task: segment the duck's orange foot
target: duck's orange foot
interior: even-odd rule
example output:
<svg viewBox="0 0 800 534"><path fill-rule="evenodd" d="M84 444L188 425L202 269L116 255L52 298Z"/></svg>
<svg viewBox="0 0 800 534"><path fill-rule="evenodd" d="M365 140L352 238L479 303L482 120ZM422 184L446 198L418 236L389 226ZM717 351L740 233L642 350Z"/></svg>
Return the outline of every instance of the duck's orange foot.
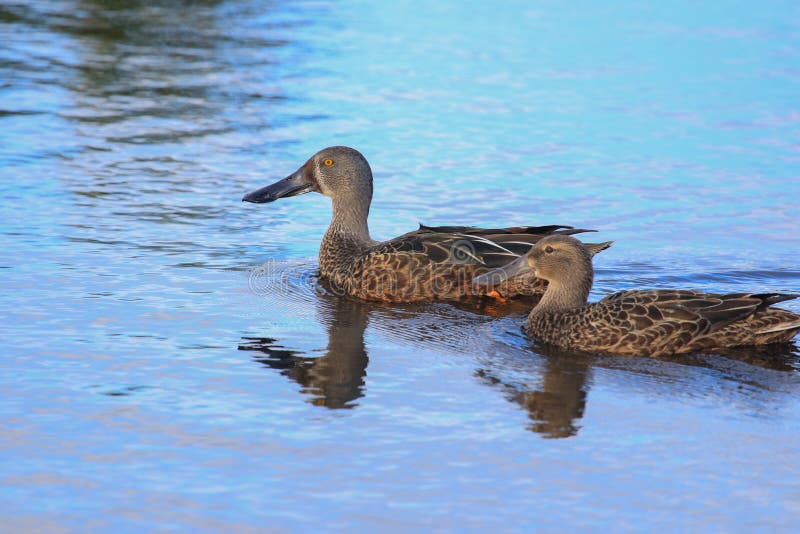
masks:
<svg viewBox="0 0 800 534"><path fill-rule="evenodd" d="M492 290L485 295L489 297L495 298L498 302L503 303L507 302L508 299L504 298L499 292L495 290Z"/></svg>

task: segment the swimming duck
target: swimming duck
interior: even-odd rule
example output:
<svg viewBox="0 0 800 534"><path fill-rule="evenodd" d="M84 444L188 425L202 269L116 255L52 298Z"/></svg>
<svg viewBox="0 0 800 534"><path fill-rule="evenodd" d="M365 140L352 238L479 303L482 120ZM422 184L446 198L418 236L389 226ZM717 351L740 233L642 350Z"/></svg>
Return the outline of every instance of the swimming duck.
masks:
<svg viewBox="0 0 800 534"><path fill-rule="evenodd" d="M245 195L242 201L262 203L312 192L318 192L332 199L333 211L332 221L322 241L319 253L320 276L337 292L365 299L392 302L407 302L436 299L453 300L473 296L490 296L502 299L518 296L542 294L545 283L533 278L512 280L489 290L472 282L474 277L515 260L541 238L548 235L565 235L591 231L561 225L500 228L482 228L457 226L431 227L420 225L419 229L384 242L375 241L370 236L367 220L373 192L373 178L369 164L361 153L351 147L335 146L320 150L296 171L280 181ZM594 254L608 247L611 243L587 244L587 250Z"/></svg>
<svg viewBox="0 0 800 534"><path fill-rule="evenodd" d="M557 235L542 238L524 256L505 266L476 277L476 283L490 287L517 276L534 274L548 282L545 293L528 317L524 328L527 334L542 342L573 350L631 356L663 356L749 345L758 345L789 341L800 329L800 315L770 305L795 298L800 295L773 293L751 294L714 294L688 290L632 290L615 293L595 303L586 304L593 281L592 254L581 242L569 236Z"/></svg>

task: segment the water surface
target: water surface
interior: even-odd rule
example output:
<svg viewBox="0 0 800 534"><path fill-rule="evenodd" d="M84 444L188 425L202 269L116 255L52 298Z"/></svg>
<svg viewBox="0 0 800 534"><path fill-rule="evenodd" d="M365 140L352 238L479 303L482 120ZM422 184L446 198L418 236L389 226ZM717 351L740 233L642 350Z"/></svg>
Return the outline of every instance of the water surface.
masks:
<svg viewBox="0 0 800 534"><path fill-rule="evenodd" d="M597 258L593 298L631 287L690 287L707 291L800 291L800 110L800 8L791 2L644 5L507 1L501 7L477 1L428 3L165 1L55 0L0 5L0 327L2 331L0 516L7 528L40 532L175 529L219 531L327 529L571 529L793 530L800 519L800 352L797 345L659 360L565 354L531 344L518 330L527 308L467 304L379 305L335 298L317 284L315 255L330 216L329 200L312 194L263 206L242 205L241 194L283 177L321 147L341 143L359 148L373 164L376 188L370 224L373 237L388 238L425 224L568 224L601 230L596 239L617 241Z"/></svg>

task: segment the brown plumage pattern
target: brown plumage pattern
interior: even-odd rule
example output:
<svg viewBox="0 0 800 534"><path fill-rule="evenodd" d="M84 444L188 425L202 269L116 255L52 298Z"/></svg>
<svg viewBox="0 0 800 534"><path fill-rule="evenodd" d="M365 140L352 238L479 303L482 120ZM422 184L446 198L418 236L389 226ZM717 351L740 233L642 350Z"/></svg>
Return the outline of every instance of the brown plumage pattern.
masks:
<svg viewBox="0 0 800 534"><path fill-rule="evenodd" d="M481 228L461 226L423 227L382 243L370 238L367 221L372 195L372 172L364 156L350 147L329 147L317 153L295 172L280 181L246 195L243 200L258 203L268 202L313 191L331 197L333 205L332 221L322 241L319 254L320 276L335 292L364 299L394 302L407 302L440 299L449 300L488 295L503 298L543 294L546 283L533 277L515 279L491 288L473 284L473 278L491 270L508 264L527 252L540 239L549 235L568 235L591 231L558 225L499 228ZM610 246L611 242L587 245L593 254Z"/></svg>
<svg viewBox="0 0 800 534"><path fill-rule="evenodd" d="M506 298L540 295L544 292L545 282L534 277L519 277L492 288L476 285L472 281L476 276L511 262L526 252L538 240L549 235L565 235L587 231L563 226L521 227L498 229L484 229L472 227L433 227L421 226L419 230L411 232L388 241L366 246L340 238L323 240L319 257L321 276L325 278L336 292L364 299L397 302L408 302L433 299L454 300L466 297L484 296L493 291L499 296ZM596 252L608 247L609 243L587 245Z"/></svg>
<svg viewBox="0 0 800 534"><path fill-rule="evenodd" d="M631 356L663 356L749 345L759 345L789 341L800 329L800 315L771 305L798 297L798 295L775 293L759 293L714 294L688 290L635 290L618 292L592 304L586 302L592 282L591 253L577 240L567 236L554 236L541 239L527 255L516 262L519 270L529 269L548 281L549 285L541 301L531 312L524 328L529 335L542 342L573 350ZM491 271L477 282L497 282Z"/></svg>
<svg viewBox="0 0 800 534"><path fill-rule="evenodd" d="M797 296L777 294L714 294L685 290L633 290L616 293L596 303L572 310L530 315L525 328L526 332L540 341L582 351L632 356L661 356L696 352L747 345L757 345L788 341L800 330L800 316L769 305Z"/></svg>

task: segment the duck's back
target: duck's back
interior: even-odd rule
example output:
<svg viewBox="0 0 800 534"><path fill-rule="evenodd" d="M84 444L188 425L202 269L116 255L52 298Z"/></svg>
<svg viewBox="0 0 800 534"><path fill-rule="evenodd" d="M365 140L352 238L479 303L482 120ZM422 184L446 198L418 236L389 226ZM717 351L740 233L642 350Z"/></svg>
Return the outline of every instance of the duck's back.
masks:
<svg viewBox="0 0 800 534"><path fill-rule="evenodd" d="M334 286L343 293L365 299L398 302L407 302L436 299L451 300L473 296L482 296L493 290L500 296L510 298L519 296L541 294L546 285L543 281L533 278L510 280L495 288L478 287L471 281L478 275L508 263L525 253L541 238L556 233L577 233L587 231L561 226L523 227L488 229L469 227L423 227L388 241L363 246L340 238L324 240L320 251L320 273ZM609 245L597 245L597 251Z"/></svg>
<svg viewBox="0 0 800 534"><path fill-rule="evenodd" d="M639 290L616 293L594 304L559 313L531 314L527 324L528 332L542 341L583 351L642 356L656 356L737 346L769 343L790 340L800 329L800 315L769 306L796 296L777 294L733 294L719 295L686 290Z"/></svg>

